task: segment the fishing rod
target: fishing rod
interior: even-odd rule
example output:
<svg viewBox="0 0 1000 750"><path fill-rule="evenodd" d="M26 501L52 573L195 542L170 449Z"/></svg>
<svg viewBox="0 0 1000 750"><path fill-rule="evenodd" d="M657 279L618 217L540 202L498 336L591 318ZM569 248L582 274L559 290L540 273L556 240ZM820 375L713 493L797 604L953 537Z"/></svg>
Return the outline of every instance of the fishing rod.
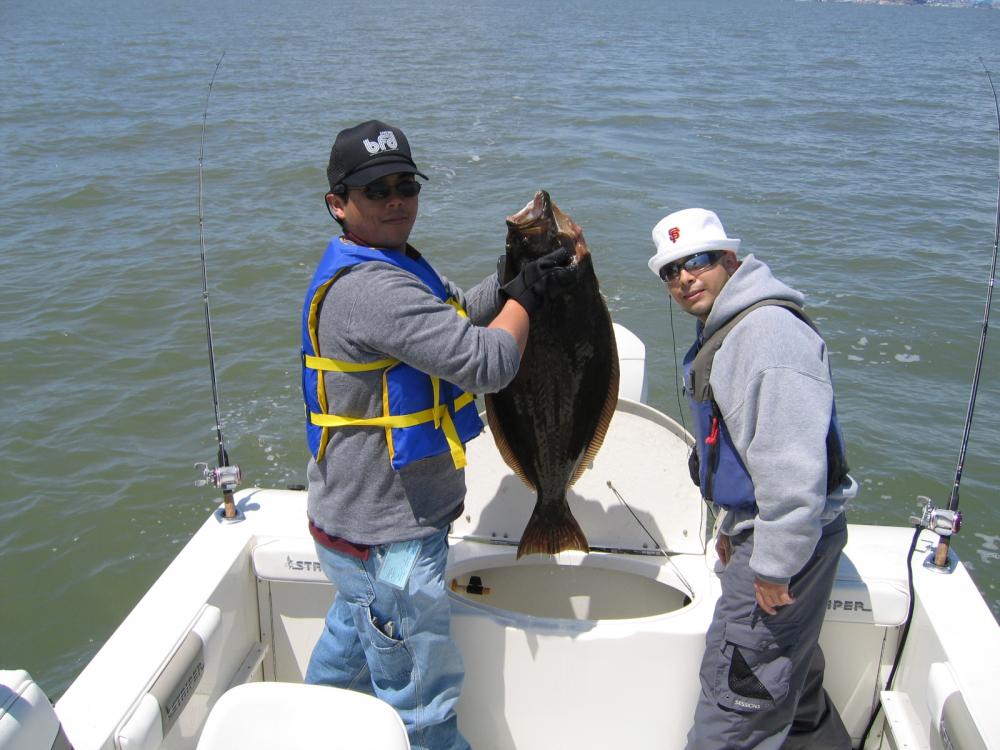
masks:
<svg viewBox="0 0 1000 750"><path fill-rule="evenodd" d="M998 152L998 176L996 217L992 258L982 328L961 446L953 484L946 508L936 508L931 499L923 496L917 498L923 502L922 516L909 518L914 525L914 532L907 555L907 576L909 600L908 612L899 640L884 690L891 691L912 622L915 605L915 596L912 561L921 531L926 528L939 536L939 542L924 564L927 569L951 573L950 541L952 536L960 530L962 515L959 509L959 488L964 468L985 348L1000 239L1000 105L990 72L981 59L993 95L997 124ZM872 712L862 735L859 747L864 748L882 707L880 700Z"/></svg>
<svg viewBox="0 0 1000 750"><path fill-rule="evenodd" d="M652 542L656 550L666 558L668 562L673 568L675 573L688 592L689 599L694 600L694 590L688 582L679 568L667 552L652 535L610 480L606 481L607 486L626 509Z"/></svg>
<svg viewBox="0 0 1000 750"><path fill-rule="evenodd" d="M222 422L219 403L219 391L216 370L209 298L203 207L203 173L204 147L207 124L208 105L215 79L225 54L224 51L218 61L209 84L204 106L199 157L198 180L198 213L202 276L202 296L203 300L215 421L215 427L218 450L217 455L218 466L210 468L207 463L199 463L195 466L203 471L204 478L196 483L201 486L208 485L221 489L223 494L223 518L235 521L238 516L232 492L242 482L242 471L238 465L231 464L222 430Z"/></svg>
<svg viewBox="0 0 1000 750"><path fill-rule="evenodd" d="M997 125L998 155L998 177L995 227L991 266L987 286L986 300L974 373L962 440L954 480L946 508L937 508L927 499L919 524L939 535L939 541L930 563L938 569L948 568L951 536L960 530L962 517L959 507L959 489L964 467L983 361L991 307L1000 239L1000 102L989 70L980 58L993 95Z"/></svg>

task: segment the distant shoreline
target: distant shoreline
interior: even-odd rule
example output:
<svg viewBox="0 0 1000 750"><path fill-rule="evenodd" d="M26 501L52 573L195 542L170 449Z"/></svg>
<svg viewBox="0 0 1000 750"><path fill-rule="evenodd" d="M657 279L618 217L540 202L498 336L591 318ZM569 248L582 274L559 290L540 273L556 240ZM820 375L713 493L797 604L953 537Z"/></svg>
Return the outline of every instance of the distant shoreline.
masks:
<svg viewBox="0 0 1000 750"><path fill-rule="evenodd" d="M941 7L956 7L969 8L1000 9L1000 0L811 0L815 2L832 2L862 4L895 5L919 5Z"/></svg>

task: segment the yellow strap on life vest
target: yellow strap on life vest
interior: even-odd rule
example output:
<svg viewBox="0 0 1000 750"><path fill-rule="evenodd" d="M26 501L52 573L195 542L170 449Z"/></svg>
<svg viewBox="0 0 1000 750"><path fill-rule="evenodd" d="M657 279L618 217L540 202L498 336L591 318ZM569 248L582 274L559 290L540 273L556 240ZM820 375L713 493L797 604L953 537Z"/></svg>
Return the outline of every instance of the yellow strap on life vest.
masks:
<svg viewBox="0 0 1000 750"><path fill-rule="evenodd" d="M395 415L365 418L356 418L310 412L310 420L312 424L322 427L367 426L377 426L395 428L403 428L437 420L453 424L446 406L442 405L437 408L431 408L403 415ZM464 393L453 403L456 411L471 402L475 397L470 393Z"/></svg>
<svg viewBox="0 0 1000 750"><path fill-rule="evenodd" d="M434 415L434 425L435 429L440 429L441 425L441 410L447 411L440 402L440 378L433 376L431 377L432 385L432 399Z"/></svg>
<svg viewBox="0 0 1000 750"><path fill-rule="evenodd" d="M313 352L319 352L318 331L318 318L320 306L330 287L344 271L340 271L318 288L310 302L307 327ZM322 412L328 411L328 404L326 394L325 378L317 374L316 390L318 404ZM316 455L316 461L322 461L325 456L325 452L329 437L328 431L323 428Z"/></svg>
<svg viewBox="0 0 1000 750"><path fill-rule="evenodd" d="M305 355L304 362L306 367L316 370L334 372L361 372L377 370L397 364L399 360L395 359L385 359L367 363L356 363L309 355Z"/></svg>
<svg viewBox="0 0 1000 750"><path fill-rule="evenodd" d="M440 403L440 378L432 376L434 423L435 429L443 429L444 433L455 468L460 469L466 467L466 459L464 449L451 416L446 405ZM471 396L471 394L465 394L456 401L456 411L459 407L458 402L463 400L464 396ZM468 398L463 403L469 403Z"/></svg>
<svg viewBox="0 0 1000 750"><path fill-rule="evenodd" d="M449 297L445 303L453 307L460 316L464 318L468 318L468 315L466 311L457 300L453 297Z"/></svg>
<svg viewBox="0 0 1000 750"><path fill-rule="evenodd" d="M337 415L310 413L310 420L312 424L322 427L365 426L377 426L395 428L405 428L428 422L437 421L451 423L451 418L446 406L442 405L437 408L431 408L403 415L395 415L365 418L346 417ZM474 397L471 393L465 393L454 402L456 410L472 401Z"/></svg>
<svg viewBox="0 0 1000 750"><path fill-rule="evenodd" d="M445 409L443 419L443 427L445 436L447 440L455 469L461 469L465 467L467 463L463 444L462 444L453 421L449 412Z"/></svg>
<svg viewBox="0 0 1000 750"><path fill-rule="evenodd" d="M464 449L449 411L444 404L434 407L409 414L366 418L355 418L311 412L309 416L312 424L326 428L349 427L366 427L405 428L432 421L439 422L444 432L456 470L466 465ZM454 403L454 410L459 410L473 401L475 397L470 393L463 393Z"/></svg>
<svg viewBox="0 0 1000 750"><path fill-rule="evenodd" d="M391 429L407 427L433 421L435 429L443 429L456 470L464 468L467 464L462 442L446 405L440 403L440 379L431 375L433 394L433 408L410 414L367 418L354 418L322 413L311 412L307 415L311 423L324 429L317 457L320 461L325 453L327 441L327 429L341 427L361 427L368 426L385 428L390 458L394 455ZM382 369L386 371L401 360L390 358L367 363L357 363L312 355L304 355L303 362L305 367L322 372L367 372ZM309 328L314 352L319 350L317 334L319 303L325 296L331 284L342 274L343 270L319 289L310 306ZM319 375L317 385L318 398L323 411L327 409L324 377ZM456 412L474 400L472 393L463 393L453 404ZM462 317L468 318L467 312L455 298L451 297L445 301ZM388 392L383 375L383 402L388 412Z"/></svg>

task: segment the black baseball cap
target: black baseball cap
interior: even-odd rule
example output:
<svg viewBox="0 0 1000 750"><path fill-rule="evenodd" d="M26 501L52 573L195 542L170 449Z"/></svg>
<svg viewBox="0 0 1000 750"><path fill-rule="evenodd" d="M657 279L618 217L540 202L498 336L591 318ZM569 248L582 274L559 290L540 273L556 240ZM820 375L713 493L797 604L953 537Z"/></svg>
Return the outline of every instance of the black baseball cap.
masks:
<svg viewBox="0 0 1000 750"><path fill-rule="evenodd" d="M331 191L341 184L351 187L361 187L388 174L401 173L414 173L427 180L427 176L419 172L412 158L408 141L401 130L378 120L369 120L353 127L342 130L337 135L331 151L327 174Z"/></svg>

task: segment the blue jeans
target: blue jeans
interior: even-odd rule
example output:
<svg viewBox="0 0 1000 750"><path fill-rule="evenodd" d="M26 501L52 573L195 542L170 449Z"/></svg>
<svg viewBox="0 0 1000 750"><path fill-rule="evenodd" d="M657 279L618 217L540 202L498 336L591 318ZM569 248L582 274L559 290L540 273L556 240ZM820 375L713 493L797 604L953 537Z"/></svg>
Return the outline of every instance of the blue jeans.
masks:
<svg viewBox="0 0 1000 750"><path fill-rule="evenodd" d="M325 573L338 590L326 618L325 627L313 651L305 677L305 683L331 685L372 694L394 707L404 721L413 750L468 750L470 746L458 730L455 709L465 675L460 654L450 635L450 606L444 579L448 548L446 529L424 539L409 577L402 591L377 580L377 574L390 545L372 547L366 561L317 545L318 558Z"/></svg>

